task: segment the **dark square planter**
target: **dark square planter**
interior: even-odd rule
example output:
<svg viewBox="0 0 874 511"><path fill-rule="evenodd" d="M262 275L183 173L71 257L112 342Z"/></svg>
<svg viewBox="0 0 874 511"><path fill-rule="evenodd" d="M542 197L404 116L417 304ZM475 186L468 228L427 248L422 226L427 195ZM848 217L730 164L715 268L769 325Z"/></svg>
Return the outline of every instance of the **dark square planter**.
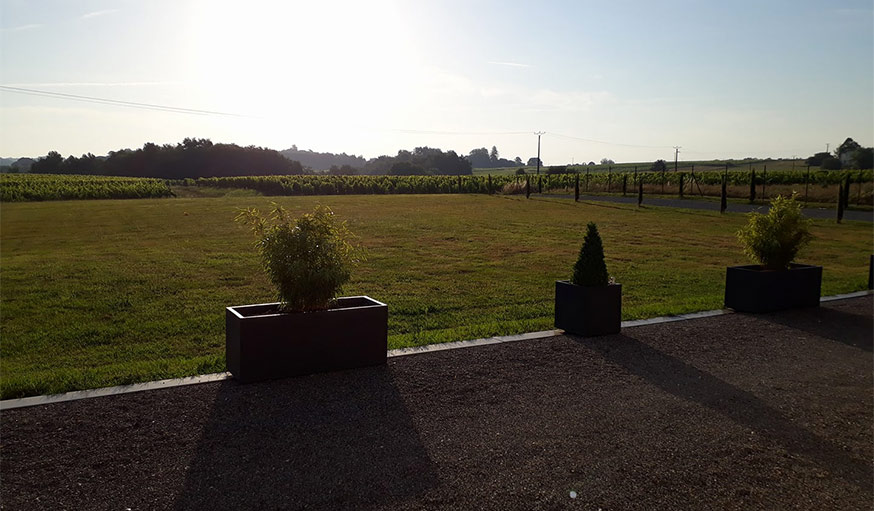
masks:
<svg viewBox="0 0 874 511"><path fill-rule="evenodd" d="M781 271L765 270L759 265L749 265L728 267L726 272L725 307L742 312L767 312L797 308L812 307L818 306L820 302L822 267L802 264L791 264L788 270Z"/></svg>
<svg viewBox="0 0 874 511"><path fill-rule="evenodd" d="M387 361L387 305L365 296L338 298L336 307L321 311L290 313L277 313L277 303L226 307L226 361L228 370L240 381L247 382L383 364Z"/></svg>
<svg viewBox="0 0 874 511"><path fill-rule="evenodd" d="M601 287L588 287L572 284L568 281L556 281L555 294L555 326L571 334L583 336L598 336L619 333L621 328L621 284L612 284Z"/></svg>

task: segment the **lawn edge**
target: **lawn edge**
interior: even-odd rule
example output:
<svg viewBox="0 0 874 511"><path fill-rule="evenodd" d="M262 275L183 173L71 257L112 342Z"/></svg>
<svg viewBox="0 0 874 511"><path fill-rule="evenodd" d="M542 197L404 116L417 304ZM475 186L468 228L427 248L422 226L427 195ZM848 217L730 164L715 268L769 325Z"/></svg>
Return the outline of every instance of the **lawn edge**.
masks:
<svg viewBox="0 0 874 511"><path fill-rule="evenodd" d="M216 373L109 387L5 400L0 400L0 411L101 397L118 395L227 380L233 378L229 372ZM470 340L431 344L423 346L394 349L387 352L389 358L458 349L546 338L563 334L563 330L546 330L543 331ZM622 328L629 328L705 318L730 314L735 312L726 308L713 310L636 320L622 321ZM874 294L872 290L821 297L820 303L863 297Z"/></svg>

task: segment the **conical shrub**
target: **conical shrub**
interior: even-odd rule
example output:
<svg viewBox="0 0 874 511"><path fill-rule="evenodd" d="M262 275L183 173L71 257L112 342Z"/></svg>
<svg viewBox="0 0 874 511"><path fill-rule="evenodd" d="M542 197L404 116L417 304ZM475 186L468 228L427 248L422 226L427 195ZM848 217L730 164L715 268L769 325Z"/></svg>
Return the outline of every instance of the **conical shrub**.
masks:
<svg viewBox="0 0 874 511"><path fill-rule="evenodd" d="M571 282L574 284L582 286L604 286L608 285L609 278L605 262L602 241L595 223L589 222L587 225L587 231L579 255L578 259L574 266L573 276Z"/></svg>

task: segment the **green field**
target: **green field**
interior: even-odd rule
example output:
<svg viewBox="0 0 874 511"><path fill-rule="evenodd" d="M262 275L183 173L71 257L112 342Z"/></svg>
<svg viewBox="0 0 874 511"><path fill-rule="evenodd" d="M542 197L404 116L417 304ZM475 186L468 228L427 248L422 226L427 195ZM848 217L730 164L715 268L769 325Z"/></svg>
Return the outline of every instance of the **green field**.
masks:
<svg viewBox="0 0 874 511"><path fill-rule="evenodd" d="M354 274L345 294L365 294L389 304L389 343L391 348L541 330L552 328L553 280L569 277L588 221L597 221L604 240L608 269L623 285L624 320L722 307L724 267L745 262L733 234L745 221L744 215L579 202L557 199L455 194L433 195L282 197L233 196L198 198L0 203L2 294L0 321L0 396L9 398L196 374L224 371L224 310L225 306L272 301L274 296L253 249L250 232L232 221L240 207L268 208L272 199L296 212L309 211L316 203L329 204L360 238L370 255ZM872 244L871 223L816 221L813 231L817 238L799 259L824 265L823 295L864 290Z"/></svg>
<svg viewBox="0 0 874 511"><path fill-rule="evenodd" d="M67 175L0 173L0 201L11 202L56 200L119 199L133 199L171 197L173 195L167 182L160 179L87 175Z"/></svg>

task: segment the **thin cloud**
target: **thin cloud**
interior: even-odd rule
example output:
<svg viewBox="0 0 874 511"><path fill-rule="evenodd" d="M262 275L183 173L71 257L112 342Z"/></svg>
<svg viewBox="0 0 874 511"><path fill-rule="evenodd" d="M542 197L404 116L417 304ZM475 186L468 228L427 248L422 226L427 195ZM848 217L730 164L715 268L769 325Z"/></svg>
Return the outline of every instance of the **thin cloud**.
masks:
<svg viewBox="0 0 874 511"><path fill-rule="evenodd" d="M511 67L527 68L531 67L530 65L521 63L511 62L505 62L489 61L488 64L504 66Z"/></svg>
<svg viewBox="0 0 874 511"><path fill-rule="evenodd" d="M83 15L78 18L80 19L87 19L119 11L117 9L105 9L91 12Z"/></svg>
<svg viewBox="0 0 874 511"><path fill-rule="evenodd" d="M6 28L0 29L0 31L7 32L15 32L29 30L39 28L45 25L41 24L27 24L22 26Z"/></svg>

